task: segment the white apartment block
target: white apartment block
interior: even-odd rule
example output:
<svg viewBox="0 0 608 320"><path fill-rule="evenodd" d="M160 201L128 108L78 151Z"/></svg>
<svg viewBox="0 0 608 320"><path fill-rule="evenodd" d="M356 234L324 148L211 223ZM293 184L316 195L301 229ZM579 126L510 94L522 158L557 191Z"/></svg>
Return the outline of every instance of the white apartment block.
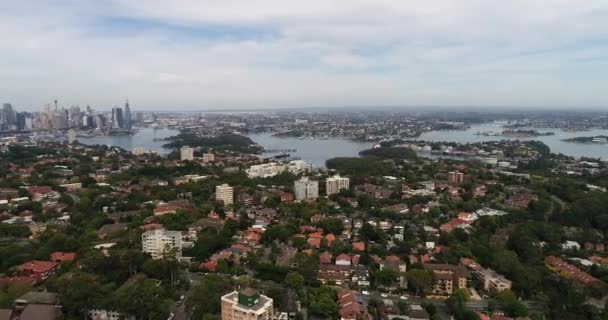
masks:
<svg viewBox="0 0 608 320"><path fill-rule="evenodd" d="M512 285L512 281L508 280L507 278L493 270L488 268L489 269L484 269L474 270L473 274L483 285L484 290L488 291L499 292L504 290L511 289Z"/></svg>
<svg viewBox="0 0 608 320"><path fill-rule="evenodd" d="M293 174L297 174L303 172L306 168L306 162L301 160L295 160L288 163L284 164L274 162L256 165L254 165L247 169L246 172L249 178L255 178L259 177L263 178L275 176L284 172L287 171Z"/></svg>
<svg viewBox="0 0 608 320"><path fill-rule="evenodd" d="M215 161L215 154L211 153L204 153L202 159L204 163L213 162Z"/></svg>
<svg viewBox="0 0 608 320"><path fill-rule="evenodd" d="M174 254L178 261L182 256L182 234L178 231L169 231L162 229L158 229L154 230L149 230L142 234L142 251L151 255L152 259L159 259L163 258L165 254Z"/></svg>
<svg viewBox="0 0 608 320"><path fill-rule="evenodd" d="M216 199L217 201L221 201L224 205L230 205L234 203L234 189L227 184L224 184L216 186Z"/></svg>
<svg viewBox="0 0 608 320"><path fill-rule="evenodd" d="M338 175L334 175L334 176L326 179L326 192L328 196L330 195L339 193L341 189L349 189L349 178L341 177Z"/></svg>
<svg viewBox="0 0 608 320"><path fill-rule="evenodd" d="M132 154L136 156L140 156L145 154L145 149L142 147L136 147L132 149Z"/></svg>
<svg viewBox="0 0 608 320"><path fill-rule="evenodd" d="M182 146L180 150L180 160L183 161L187 160L192 161L194 158L194 149L188 146Z"/></svg>
<svg viewBox="0 0 608 320"><path fill-rule="evenodd" d="M101 309L92 309L88 311L89 319L96 320L135 320L135 316L126 316L116 311Z"/></svg>
<svg viewBox="0 0 608 320"><path fill-rule="evenodd" d="M308 177L304 177L299 180L294 182L294 191L296 200L300 201L305 200L313 200L317 199L319 194L318 189L318 181L312 180L310 181Z"/></svg>
<svg viewBox="0 0 608 320"><path fill-rule="evenodd" d="M272 320L274 312L273 307L273 300L267 296L259 294L255 289L248 288L239 292L235 291L222 296L221 301L221 320Z"/></svg>

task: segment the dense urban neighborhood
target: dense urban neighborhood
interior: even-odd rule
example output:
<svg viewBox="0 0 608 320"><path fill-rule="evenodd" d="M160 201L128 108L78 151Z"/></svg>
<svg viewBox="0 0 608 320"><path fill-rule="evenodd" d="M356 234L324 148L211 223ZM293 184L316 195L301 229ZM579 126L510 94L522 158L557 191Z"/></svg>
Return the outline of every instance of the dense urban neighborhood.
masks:
<svg viewBox="0 0 608 320"><path fill-rule="evenodd" d="M271 131L278 136L315 137L336 136L374 142L373 147L354 156L328 159L324 167L314 167L302 160L264 155L264 149L249 139L231 115L211 115L212 123L164 119L163 126L172 121L182 132L164 141L171 152L165 155L138 148L131 150L102 145L84 145L73 135L69 141L40 141L28 135L2 141L0 164L0 320L114 319L217 319L228 320L265 319L371 319L493 319L608 319L607 303L608 293L608 162L597 159L553 154L543 142L528 140L500 140L464 144L401 139L429 130L466 128L467 122L425 120L411 126L378 121L328 126L324 123L283 117L279 126L274 118L252 116L246 131Z"/></svg>

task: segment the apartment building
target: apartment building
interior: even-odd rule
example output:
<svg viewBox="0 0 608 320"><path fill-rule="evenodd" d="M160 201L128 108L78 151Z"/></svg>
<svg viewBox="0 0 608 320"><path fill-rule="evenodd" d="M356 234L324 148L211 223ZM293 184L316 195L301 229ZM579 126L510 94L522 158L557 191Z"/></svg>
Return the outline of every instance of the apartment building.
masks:
<svg viewBox="0 0 608 320"><path fill-rule="evenodd" d="M468 272L465 267L446 264L424 264L425 268L433 272L435 277L435 282L432 288L431 292L433 295L448 296L458 289L465 289L467 285Z"/></svg>
<svg viewBox="0 0 608 320"><path fill-rule="evenodd" d="M207 153L203 154L202 160L204 163L213 162L215 161L215 154L211 153Z"/></svg>
<svg viewBox="0 0 608 320"><path fill-rule="evenodd" d="M216 200L221 202L225 205L230 205L234 203L234 189L227 184L224 184L216 186Z"/></svg>
<svg viewBox="0 0 608 320"><path fill-rule="evenodd" d="M155 230L149 230L142 234L142 251L151 255L152 259L160 259L169 254L173 254L177 259L181 259L182 255L182 236L180 231L169 231L162 229L157 229Z"/></svg>
<svg viewBox="0 0 608 320"><path fill-rule="evenodd" d="M473 276L480 281L483 285L484 290L488 291L499 292L509 289L510 290L512 286L512 282L502 275L491 269L485 269L481 268L476 270L472 272Z"/></svg>
<svg viewBox="0 0 608 320"><path fill-rule="evenodd" d="M453 171L448 173L448 182L453 185L458 185L464 182L464 174L460 172L456 171Z"/></svg>
<svg viewBox="0 0 608 320"><path fill-rule="evenodd" d="M180 160L183 161L187 160L192 161L194 158L194 149L188 146L182 146L180 150Z"/></svg>
<svg viewBox="0 0 608 320"><path fill-rule="evenodd" d="M257 290L251 288L247 288L238 292L234 291L221 297L221 320L272 320L274 311L273 308L273 300L265 295L261 295Z"/></svg>
<svg viewBox="0 0 608 320"><path fill-rule="evenodd" d="M319 194L318 190L319 182L311 179L310 181L308 177L304 177L299 180L294 182L294 186L295 196L296 200L300 201L307 200L313 200L317 199Z"/></svg>
<svg viewBox="0 0 608 320"><path fill-rule="evenodd" d="M339 193L341 189L349 189L349 178L343 177L338 176L340 175L334 175L334 176L326 179L326 192L328 196L330 195Z"/></svg>

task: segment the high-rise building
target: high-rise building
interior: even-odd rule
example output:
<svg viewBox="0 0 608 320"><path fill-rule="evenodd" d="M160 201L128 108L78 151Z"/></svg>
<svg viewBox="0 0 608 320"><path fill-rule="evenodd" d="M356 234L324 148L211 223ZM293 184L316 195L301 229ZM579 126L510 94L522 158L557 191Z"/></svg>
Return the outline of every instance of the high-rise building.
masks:
<svg viewBox="0 0 608 320"><path fill-rule="evenodd" d="M112 109L112 129L123 129L124 127L124 121L122 108L115 107L113 108Z"/></svg>
<svg viewBox="0 0 608 320"><path fill-rule="evenodd" d="M182 146L180 150L180 160L183 161L187 160L192 161L194 158L194 149L188 146Z"/></svg>
<svg viewBox="0 0 608 320"><path fill-rule="evenodd" d="M328 196L330 195L339 193L341 189L349 189L349 178L341 177L338 175L334 175L334 176L326 179L326 193Z"/></svg>
<svg viewBox="0 0 608 320"><path fill-rule="evenodd" d="M133 121L132 120L132 116L128 99L127 99L125 103L124 116L124 121L125 129L131 130Z"/></svg>
<svg viewBox="0 0 608 320"><path fill-rule="evenodd" d="M221 320L269 320L273 319L274 310L273 309L273 300L265 295L261 295L257 290L251 288L247 288L239 292L235 291L222 296L221 301Z"/></svg>
<svg viewBox="0 0 608 320"><path fill-rule="evenodd" d="M135 122L138 123L143 123L144 121L144 116L143 112L136 112L135 117Z"/></svg>
<svg viewBox="0 0 608 320"><path fill-rule="evenodd" d="M171 255L178 259L180 259L182 255L182 236L180 231L169 231L162 229L157 229L155 230L149 230L142 234L142 251L151 255L152 259L160 259L168 255Z"/></svg>
<svg viewBox="0 0 608 320"><path fill-rule="evenodd" d="M16 130L20 131L24 131L32 129L30 128L30 129L27 128L28 124L28 118L30 118L29 114L25 112L20 112L16 113ZM29 124L31 126L31 118Z"/></svg>
<svg viewBox="0 0 608 320"><path fill-rule="evenodd" d="M73 144L76 140L76 131L73 129L69 129L68 132L68 142L69 144Z"/></svg>
<svg viewBox="0 0 608 320"><path fill-rule="evenodd" d="M16 124L16 113L11 104L9 103L4 103L0 114L0 123L8 125L12 125Z"/></svg>
<svg viewBox="0 0 608 320"><path fill-rule="evenodd" d="M456 171L453 171L448 173L448 182L453 185L457 185L461 184L464 180L464 174L460 172Z"/></svg>
<svg viewBox="0 0 608 320"><path fill-rule="evenodd" d="M132 152L135 156L139 156L145 154L145 149L142 147L137 147L133 148Z"/></svg>
<svg viewBox="0 0 608 320"><path fill-rule="evenodd" d="M212 153L204 153L202 159L202 160L204 163L213 162L215 161L215 155Z"/></svg>
<svg viewBox="0 0 608 320"><path fill-rule="evenodd" d="M216 197L215 197L217 201L221 201L224 205L228 205L233 204L234 200L234 189L227 184L224 184L216 186Z"/></svg>
<svg viewBox="0 0 608 320"><path fill-rule="evenodd" d="M82 113L79 106L72 106L68 111L68 113L69 127L74 128L78 128L82 126Z"/></svg>
<svg viewBox="0 0 608 320"><path fill-rule="evenodd" d="M311 180L307 177L303 177L299 180L294 182L294 186L295 196L296 200L302 201L303 200L314 200L318 198L318 181L314 180Z"/></svg>

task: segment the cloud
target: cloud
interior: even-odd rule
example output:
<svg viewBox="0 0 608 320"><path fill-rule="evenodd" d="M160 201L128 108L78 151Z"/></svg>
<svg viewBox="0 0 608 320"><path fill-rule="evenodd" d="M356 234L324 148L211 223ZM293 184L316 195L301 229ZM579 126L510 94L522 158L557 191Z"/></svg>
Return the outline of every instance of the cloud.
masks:
<svg viewBox="0 0 608 320"><path fill-rule="evenodd" d="M482 0L407 1L371 0L332 1L230 0L124 0L90 1L60 0L49 3L30 0L4 2L0 4L0 29L3 33L0 50L0 100L10 101L19 108L37 109L56 98L68 105L75 104L108 107L120 103L124 96L129 96L135 108L157 109L177 106L190 109L248 107L415 105L482 105L606 106L608 97L602 87L608 70L608 3L599 1L581 3L565 0L517 0L497 2Z"/></svg>

